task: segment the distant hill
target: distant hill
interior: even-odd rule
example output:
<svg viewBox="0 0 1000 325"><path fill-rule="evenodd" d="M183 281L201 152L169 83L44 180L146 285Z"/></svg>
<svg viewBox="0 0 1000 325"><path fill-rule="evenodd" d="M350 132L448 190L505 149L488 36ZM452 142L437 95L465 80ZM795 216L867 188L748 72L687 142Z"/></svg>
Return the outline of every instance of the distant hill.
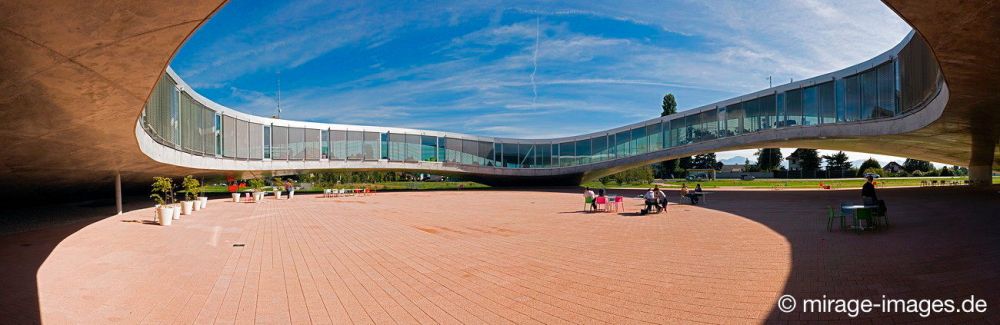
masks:
<svg viewBox="0 0 1000 325"><path fill-rule="evenodd" d="M747 157L739 156L735 156L730 158L720 160L723 164L730 165L742 165L746 162L748 158ZM755 161L750 161L752 165Z"/></svg>

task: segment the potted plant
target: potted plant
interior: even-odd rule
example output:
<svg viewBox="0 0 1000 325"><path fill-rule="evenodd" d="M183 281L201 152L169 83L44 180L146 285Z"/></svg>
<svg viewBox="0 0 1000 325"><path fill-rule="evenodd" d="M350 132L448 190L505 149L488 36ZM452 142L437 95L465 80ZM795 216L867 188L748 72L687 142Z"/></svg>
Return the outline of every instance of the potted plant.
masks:
<svg viewBox="0 0 1000 325"><path fill-rule="evenodd" d="M254 200L258 203L263 200L264 193L264 186L265 184L263 180L259 178L256 178L249 180L249 184L253 191Z"/></svg>
<svg viewBox="0 0 1000 325"><path fill-rule="evenodd" d="M273 180L272 184L274 193L276 200L281 199L282 191L282 182L281 178L275 177Z"/></svg>
<svg viewBox="0 0 1000 325"><path fill-rule="evenodd" d="M187 215L191 214L195 210L200 210L200 203L196 209L195 206L196 200L198 196L198 190L200 187L200 182L192 176L190 175L184 177L181 184L184 189L185 193L184 195L185 199L182 203L182 214Z"/></svg>
<svg viewBox="0 0 1000 325"><path fill-rule="evenodd" d="M201 184L198 189L197 193L200 194L197 198L198 200L198 205L200 205L200 208L203 209L207 208L208 197L203 194L205 193L204 186L204 182L200 182Z"/></svg>
<svg viewBox="0 0 1000 325"><path fill-rule="evenodd" d="M163 226L170 226L174 213L174 208L166 204L167 199L173 201L173 185L171 179L164 177L154 177L154 183L153 183L150 197L156 202L156 213L158 223Z"/></svg>

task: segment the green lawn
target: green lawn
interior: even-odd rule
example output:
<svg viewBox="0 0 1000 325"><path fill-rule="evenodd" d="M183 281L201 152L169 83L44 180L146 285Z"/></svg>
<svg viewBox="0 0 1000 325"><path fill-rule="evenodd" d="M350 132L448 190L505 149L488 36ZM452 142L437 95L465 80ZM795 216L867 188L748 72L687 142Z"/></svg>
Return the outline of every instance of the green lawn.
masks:
<svg viewBox="0 0 1000 325"><path fill-rule="evenodd" d="M759 179L748 181L729 179L724 179L708 181L689 181L681 179L664 180L661 185L668 188L679 187L686 182L690 188L697 184L701 184L703 188L735 187L754 188L767 188L771 187L792 188L818 188L820 181L835 188L859 188L864 184L864 180L860 178L851 178L849 179ZM947 182L956 181L963 183L968 177L908 177L902 178L884 177L877 180L879 187L920 186L922 181L932 182L930 181ZM621 184L611 183L603 185L596 181L592 181L582 185L594 188L648 188L654 184L642 183ZM1000 177L993 177L993 184L1000 184Z"/></svg>
<svg viewBox="0 0 1000 325"><path fill-rule="evenodd" d="M331 187L338 189L345 188L343 189L365 188L365 187L374 188L379 191L408 190L454 190L460 187L464 189L471 189L488 188L488 186L473 182L384 182L372 184L370 183L346 184L340 184ZM227 186L213 185L209 185L204 187L205 193L224 193L228 192ZM296 190L301 193L320 192L324 189L314 186L312 190ZM270 186L265 188L269 190Z"/></svg>

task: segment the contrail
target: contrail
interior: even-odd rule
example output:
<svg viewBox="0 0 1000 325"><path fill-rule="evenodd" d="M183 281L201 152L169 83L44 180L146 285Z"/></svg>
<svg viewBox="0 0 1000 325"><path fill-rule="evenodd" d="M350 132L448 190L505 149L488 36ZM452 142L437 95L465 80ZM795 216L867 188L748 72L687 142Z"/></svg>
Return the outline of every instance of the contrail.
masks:
<svg viewBox="0 0 1000 325"><path fill-rule="evenodd" d="M532 105L536 104L537 100L538 93L537 89L537 85L535 81L535 77L537 72L537 62L539 46L540 32L540 18L536 16L536 37L534 50L533 55L533 70L530 76L530 81L532 86L533 94L533 98Z"/></svg>

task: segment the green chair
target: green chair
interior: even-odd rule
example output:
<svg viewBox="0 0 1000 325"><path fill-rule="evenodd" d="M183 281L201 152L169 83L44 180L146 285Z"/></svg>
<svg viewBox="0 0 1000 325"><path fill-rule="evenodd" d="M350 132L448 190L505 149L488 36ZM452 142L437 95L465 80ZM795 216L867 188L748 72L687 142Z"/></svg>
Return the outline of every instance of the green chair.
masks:
<svg viewBox="0 0 1000 325"><path fill-rule="evenodd" d="M866 221L866 225L873 226L873 209L864 208L855 210L855 221L857 228L859 232L865 230L861 226L861 222L862 220Z"/></svg>
<svg viewBox="0 0 1000 325"><path fill-rule="evenodd" d="M875 222L876 227L880 228L884 225L885 229L889 227L889 222L887 214L887 208L884 200L878 200L878 208L873 210L873 218Z"/></svg>
<svg viewBox="0 0 1000 325"><path fill-rule="evenodd" d="M586 198L585 196L585 206L584 211L588 211L588 210L592 205L593 204L595 199L593 198Z"/></svg>
<svg viewBox="0 0 1000 325"><path fill-rule="evenodd" d="M840 231L847 227L846 226L845 216L843 214L837 215L832 207L828 205L828 215L827 230L832 232L832 227L834 219L840 219Z"/></svg>

